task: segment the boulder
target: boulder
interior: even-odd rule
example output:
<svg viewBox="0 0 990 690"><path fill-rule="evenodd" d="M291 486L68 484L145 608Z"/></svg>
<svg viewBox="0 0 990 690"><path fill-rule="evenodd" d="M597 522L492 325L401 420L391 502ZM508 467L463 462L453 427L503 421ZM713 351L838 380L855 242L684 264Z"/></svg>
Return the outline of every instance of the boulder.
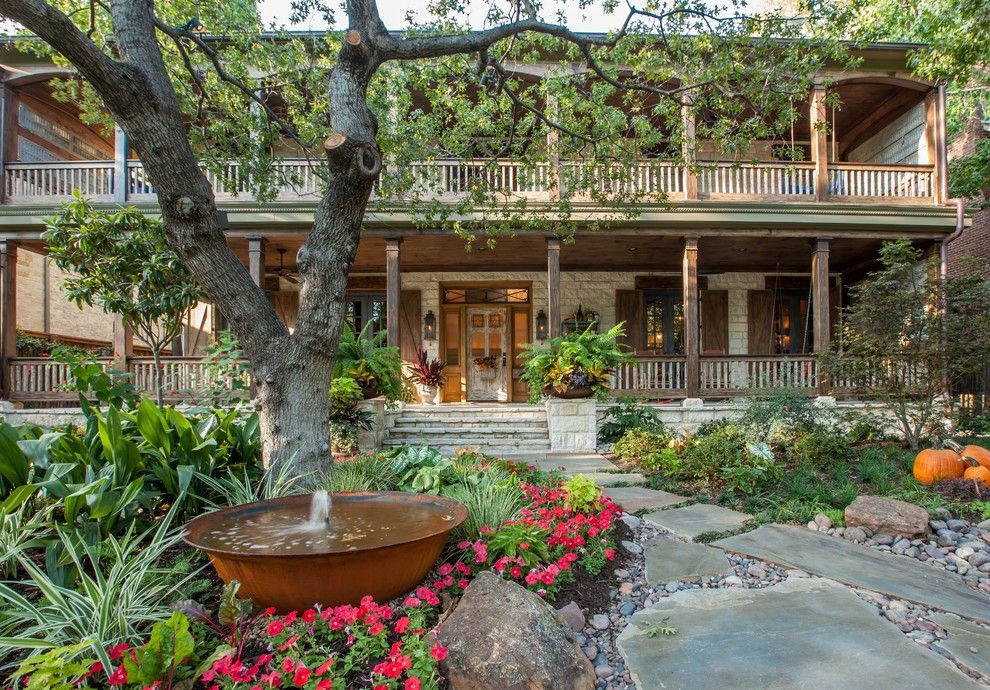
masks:
<svg viewBox="0 0 990 690"><path fill-rule="evenodd" d="M474 579L453 611L442 624L439 631L440 641L448 650L447 671L450 687L454 690L554 690L560 688L572 688L576 690L594 690L596 682L595 670L577 643L573 633L538 595L489 571L484 571Z"/></svg>
<svg viewBox="0 0 990 690"><path fill-rule="evenodd" d="M846 507L844 516L847 527L860 527L875 533L903 536L908 538L923 537L929 533L929 513L924 509L907 502L877 496L861 495Z"/></svg>

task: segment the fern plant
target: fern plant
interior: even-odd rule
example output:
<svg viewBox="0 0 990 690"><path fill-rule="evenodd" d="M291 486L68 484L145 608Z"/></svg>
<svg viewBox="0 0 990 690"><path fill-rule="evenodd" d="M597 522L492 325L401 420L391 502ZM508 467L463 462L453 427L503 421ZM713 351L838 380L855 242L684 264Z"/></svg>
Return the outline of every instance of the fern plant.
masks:
<svg viewBox="0 0 990 690"><path fill-rule="evenodd" d="M403 399L405 390L402 375L402 362L398 347L385 345L386 331L372 334L368 331L373 322L369 322L357 333L349 324L345 326L341 336L334 373L334 377L349 377L365 388L374 390L391 402Z"/></svg>
<svg viewBox="0 0 990 690"><path fill-rule="evenodd" d="M632 355L620 346L616 339L624 335L624 323L619 323L605 333L595 333L590 327L582 332L573 332L553 338L543 345L531 344L526 346L521 356L525 362L522 378L527 382L530 392L530 402L538 402L544 393L560 393L588 387L599 399L607 398L610 388L610 376L619 365L633 361Z"/></svg>

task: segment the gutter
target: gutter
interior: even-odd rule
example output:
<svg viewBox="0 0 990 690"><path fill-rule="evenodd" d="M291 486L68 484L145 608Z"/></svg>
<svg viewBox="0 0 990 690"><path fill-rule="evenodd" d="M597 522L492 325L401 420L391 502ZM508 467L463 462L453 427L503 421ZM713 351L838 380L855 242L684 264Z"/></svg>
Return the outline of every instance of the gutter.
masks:
<svg viewBox="0 0 990 690"><path fill-rule="evenodd" d="M944 280L947 276L948 248L948 244L961 236L965 228L965 203L963 199L955 199L956 207L956 229L940 243L940 275Z"/></svg>

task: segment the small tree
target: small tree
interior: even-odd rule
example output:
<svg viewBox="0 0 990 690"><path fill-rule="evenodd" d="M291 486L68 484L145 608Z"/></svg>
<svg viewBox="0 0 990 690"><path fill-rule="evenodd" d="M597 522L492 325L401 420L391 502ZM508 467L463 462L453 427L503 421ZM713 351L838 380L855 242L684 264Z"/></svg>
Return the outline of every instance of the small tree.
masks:
<svg viewBox="0 0 990 690"><path fill-rule="evenodd" d="M101 212L76 193L74 200L63 205L59 213L47 221L44 235L51 257L59 268L71 274L62 284L68 299L81 308L83 304L100 307L103 311L121 316L125 324L132 327L137 338L150 348L154 360L156 397L160 406L163 401L161 367L161 355L165 347L181 334L184 314L201 298L201 293L175 252L168 248L160 220L146 216L133 207Z"/></svg>
<svg viewBox="0 0 990 690"><path fill-rule="evenodd" d="M821 363L834 382L847 382L856 390L882 400L894 416L906 440L916 450L924 437L943 432L952 410L951 388L963 376L981 370L990 359L990 286L975 270L953 278L940 278L937 257L922 260L922 254L905 239L883 244L880 253L882 268L851 289L850 304L845 310L842 342L821 355Z"/></svg>

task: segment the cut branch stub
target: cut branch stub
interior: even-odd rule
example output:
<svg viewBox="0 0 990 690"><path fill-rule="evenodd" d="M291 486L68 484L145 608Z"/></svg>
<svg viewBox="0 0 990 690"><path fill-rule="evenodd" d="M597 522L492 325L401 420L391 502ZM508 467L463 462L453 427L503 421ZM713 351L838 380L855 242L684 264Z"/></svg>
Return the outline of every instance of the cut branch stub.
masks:
<svg viewBox="0 0 990 690"><path fill-rule="evenodd" d="M362 41L361 34L358 30L352 29L346 32L345 36L345 40L349 45L356 46L360 45Z"/></svg>
<svg viewBox="0 0 990 690"><path fill-rule="evenodd" d="M328 157L341 165L353 166L362 177L375 177L380 173L382 166L381 155L375 142L359 142L351 140L343 132L334 132L327 137L324 144Z"/></svg>

